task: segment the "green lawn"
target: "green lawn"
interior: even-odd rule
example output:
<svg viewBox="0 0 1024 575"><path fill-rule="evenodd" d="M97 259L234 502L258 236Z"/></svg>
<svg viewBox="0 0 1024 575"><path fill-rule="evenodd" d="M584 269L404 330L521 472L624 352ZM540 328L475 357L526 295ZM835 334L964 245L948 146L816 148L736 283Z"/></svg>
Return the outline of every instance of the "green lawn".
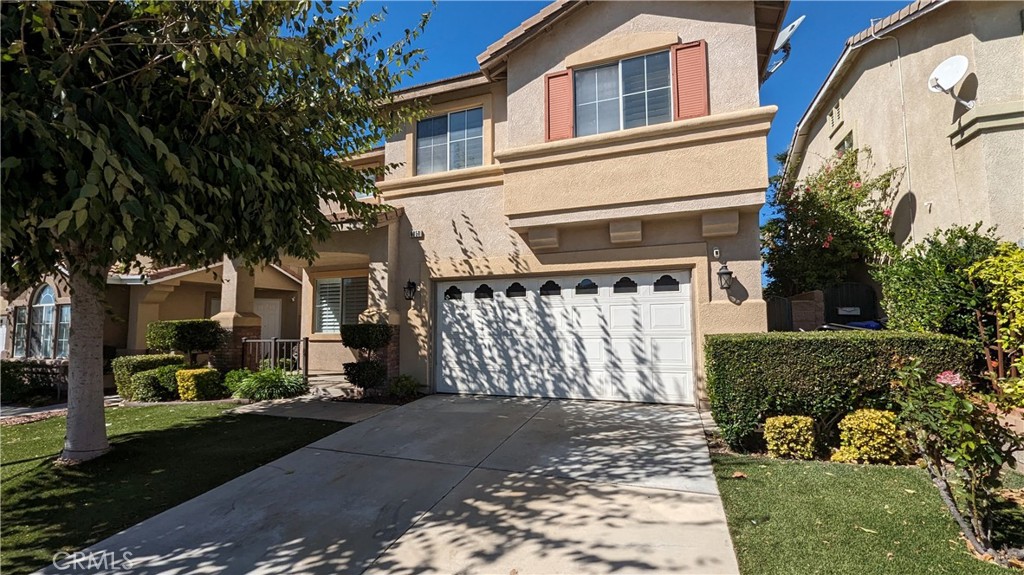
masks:
<svg viewBox="0 0 1024 575"><path fill-rule="evenodd" d="M978 561L969 555L954 523L924 471L917 468L781 461L754 456L716 454L712 457L740 567L743 575L810 574L848 575L879 574L1007 574L1008 570ZM1019 510L1017 516L1005 524L1024 527ZM745 479L731 478L737 470L747 475ZM1019 474L1008 482L1020 487Z"/></svg>
<svg viewBox="0 0 1024 575"><path fill-rule="evenodd" d="M0 429L0 494L2 509L0 569L4 574L29 572L47 565L56 551L76 551L346 426L337 422L223 413L229 404L199 404L107 409L107 424L113 451L97 460L73 467L56 467L52 463L62 447L66 424L62 417Z"/></svg>

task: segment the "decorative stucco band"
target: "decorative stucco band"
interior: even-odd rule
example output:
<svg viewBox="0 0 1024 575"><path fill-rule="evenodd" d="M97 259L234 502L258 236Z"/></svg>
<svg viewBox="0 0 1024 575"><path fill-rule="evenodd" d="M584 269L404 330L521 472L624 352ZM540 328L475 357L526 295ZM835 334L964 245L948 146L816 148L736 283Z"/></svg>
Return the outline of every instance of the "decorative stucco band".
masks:
<svg viewBox="0 0 1024 575"><path fill-rule="evenodd" d="M768 180L766 138L776 107L768 106L750 110L723 114L612 133L523 147L494 154L504 170L505 211L509 218L644 202L659 202L712 194L764 189Z"/></svg>
<svg viewBox="0 0 1024 575"><path fill-rule="evenodd" d="M967 112L959 118L949 136L953 145L958 148L979 134L984 132L1011 128L1024 129L1024 101L1013 101L979 106Z"/></svg>

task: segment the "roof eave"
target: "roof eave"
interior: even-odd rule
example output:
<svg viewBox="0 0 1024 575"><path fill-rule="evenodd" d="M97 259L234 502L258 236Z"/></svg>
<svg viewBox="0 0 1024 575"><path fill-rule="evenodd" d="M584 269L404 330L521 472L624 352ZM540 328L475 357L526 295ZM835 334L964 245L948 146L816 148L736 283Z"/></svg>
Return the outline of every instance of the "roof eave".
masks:
<svg viewBox="0 0 1024 575"><path fill-rule="evenodd" d="M913 3L895 14L903 16L895 20L890 20L894 15L882 19L880 23L890 19L889 24L877 28L873 26L849 38L842 53L795 127L782 173L787 174L800 165L808 133L808 122L819 114L822 103L832 89L834 84L840 81L854 61L855 52L879 38L884 34L894 31L947 4L950 0L938 0L927 4L920 2ZM916 4L920 7L912 9Z"/></svg>

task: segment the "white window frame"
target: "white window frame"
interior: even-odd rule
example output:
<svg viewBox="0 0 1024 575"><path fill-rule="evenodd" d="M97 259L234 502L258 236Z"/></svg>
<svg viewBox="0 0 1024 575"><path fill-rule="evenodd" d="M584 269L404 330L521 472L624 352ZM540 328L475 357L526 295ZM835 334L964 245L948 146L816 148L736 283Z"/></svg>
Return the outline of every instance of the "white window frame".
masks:
<svg viewBox="0 0 1024 575"><path fill-rule="evenodd" d="M348 314L346 307L346 281L361 279L366 281L367 299L369 299L369 280L368 276L349 276L347 277L330 277L316 278L314 281L312 332L318 334L336 334L340 332L340 326L345 325L351 325L357 322L346 322L345 319ZM321 322L320 307L320 287L322 282L337 282L339 289L339 307L338 311L339 315L338 319L339 331L323 331L323 326ZM369 301L366 301L360 313L368 308Z"/></svg>
<svg viewBox="0 0 1024 575"><path fill-rule="evenodd" d="M619 126L617 131L624 131L624 106L625 95L623 91L622 65L623 61L639 58L645 58L652 55L667 52L669 56L669 80L668 84L669 92L669 120L665 124L674 120L675 92L674 72L672 62L672 48L670 48L632 56L620 59L613 63L617 66L618 76ZM577 107L576 85L574 79L573 84L573 137L578 137L577 130L578 125L576 113ZM573 77L578 72L591 70L611 65L611 61L600 64L573 70ZM645 121L649 122L649 112L647 108L645 99ZM637 126L629 129L634 129L652 125L646 122L645 126ZM597 135L612 132L598 132L590 135ZM629 95L638 94L642 92L633 92ZM649 90L645 89L642 93L646 94ZM602 100L595 100L596 104ZM645 62L645 75L646 73L646 60Z"/></svg>
<svg viewBox="0 0 1024 575"><path fill-rule="evenodd" d="M465 169L484 165L484 130L486 119L483 106L472 107L439 114L418 120L414 127L414 150L413 167L415 175L427 175ZM451 168L451 145L453 141L451 137L451 116L455 114L466 113L476 110L481 110L481 136L456 140L466 142L479 139L481 143L481 162L479 166L465 166L461 168ZM445 157L446 161L444 170L425 173L420 172L418 168L419 152L419 143L418 126L420 121L434 120L442 117L446 119L445 139Z"/></svg>

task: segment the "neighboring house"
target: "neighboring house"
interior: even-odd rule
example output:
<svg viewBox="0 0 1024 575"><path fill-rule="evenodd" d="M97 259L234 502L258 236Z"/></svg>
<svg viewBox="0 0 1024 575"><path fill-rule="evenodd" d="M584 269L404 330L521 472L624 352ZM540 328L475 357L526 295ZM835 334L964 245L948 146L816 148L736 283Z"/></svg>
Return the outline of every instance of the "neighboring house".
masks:
<svg viewBox="0 0 1024 575"><path fill-rule="evenodd" d="M937 228L978 223L997 226L999 235L1010 241L1024 240L1024 6L1019 2L955 2L924 0L912 4L848 39L845 49L796 128L786 166L800 178L821 166L825 159L846 147L870 148L876 170L905 167L894 211L895 235L900 242L920 240ZM976 101L972 110L947 95L929 90L929 78L936 66L953 55L964 55L970 64L964 79L953 90L964 101Z"/></svg>
<svg viewBox="0 0 1024 575"><path fill-rule="evenodd" d="M108 276L106 294L108 313L104 328L104 345L118 354L140 353L146 350L145 337L146 328L151 321L210 317L218 312L220 305L222 263L206 269L194 270L179 266L156 269L144 275L112 274ZM67 358L70 323L70 296L66 278L57 272L38 286L1 302L6 329L3 346L3 357L55 359ZM262 336L297 338L299 333L298 305L301 283L298 273L279 266L271 266L255 272L254 310L262 319Z"/></svg>
<svg viewBox="0 0 1024 575"><path fill-rule="evenodd" d="M479 71L405 89L395 94L399 101L423 101L429 116L371 153L349 160L357 168L399 163L401 167L378 182L380 200L394 207L366 231L326 205L323 210L339 222L314 263L285 261L301 278L298 335L309 338L308 361L311 372L339 372L354 355L340 343L340 325L381 321L396 326L389 371L410 374L434 391L489 394L693 403L705 400L702 346L706 333L766 331L766 312L761 290L758 216L768 183L766 137L777 108L759 105L759 87L788 4L780 1L714 2L558 2L549 5L478 56ZM212 316L234 332L233 352L241 337L258 337L266 321L252 303L264 285L227 259L217 280L201 271L186 311L166 301L149 310L149 318ZM144 322L137 312L121 339L138 348ZM136 302L163 288L151 278L148 286L131 286Z"/></svg>

